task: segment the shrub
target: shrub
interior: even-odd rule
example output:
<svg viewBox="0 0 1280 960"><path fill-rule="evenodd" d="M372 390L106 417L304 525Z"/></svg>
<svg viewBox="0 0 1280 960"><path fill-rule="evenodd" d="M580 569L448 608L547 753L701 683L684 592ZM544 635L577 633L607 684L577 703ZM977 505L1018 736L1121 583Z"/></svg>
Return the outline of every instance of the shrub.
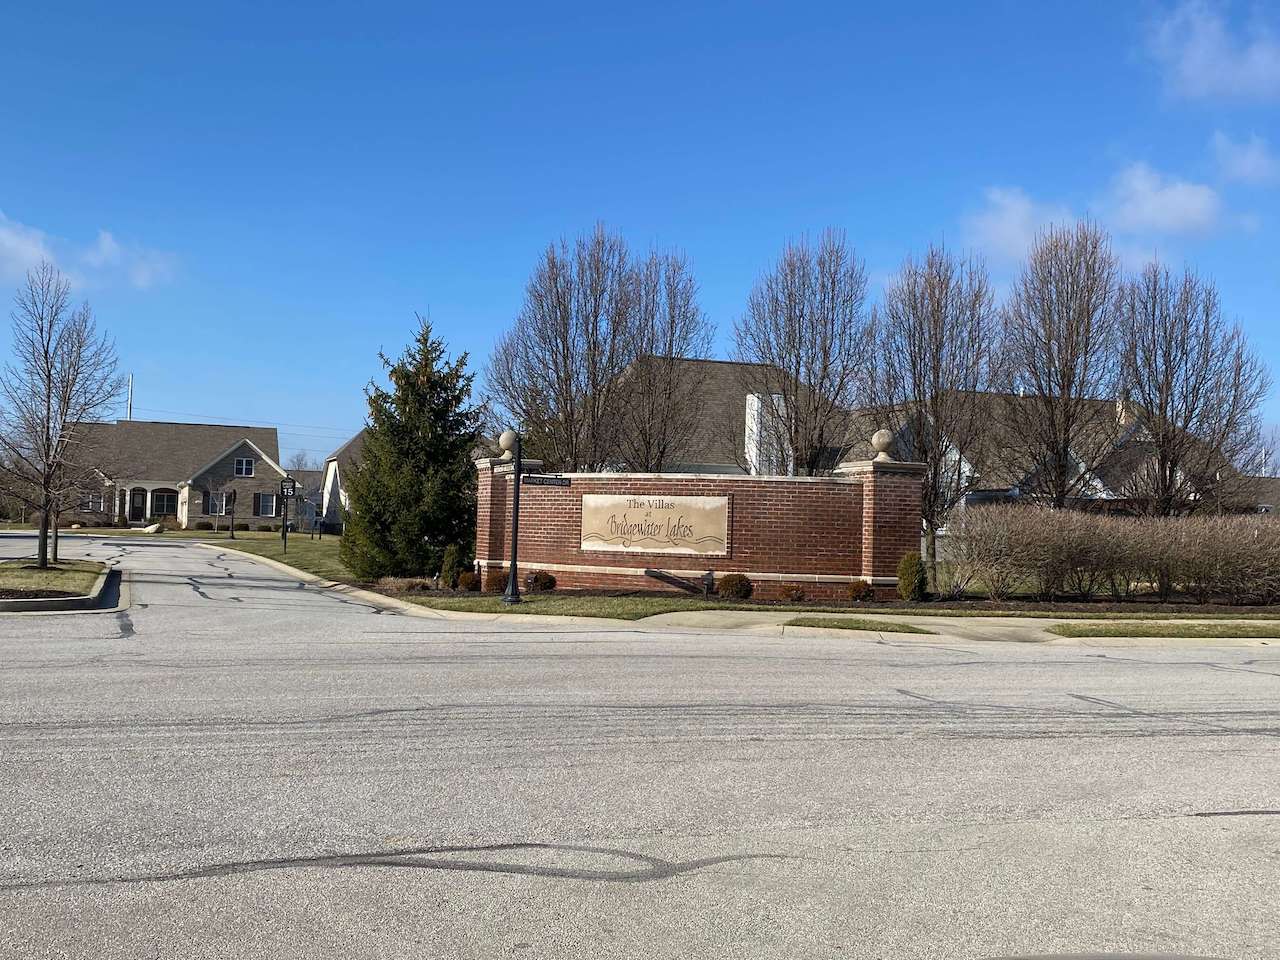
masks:
<svg viewBox="0 0 1280 960"><path fill-rule="evenodd" d="M250 525L246 522L238 522L234 524L234 530L239 531L250 531Z"/></svg>
<svg viewBox="0 0 1280 960"><path fill-rule="evenodd" d="M725 575L718 580L716 587L716 591L719 596L726 599L745 600L750 598L753 593L753 584L746 575L733 573Z"/></svg>
<svg viewBox="0 0 1280 960"><path fill-rule="evenodd" d="M440 578L443 585L451 589L456 588L461 570L461 562L459 549L457 544L451 543L444 549L440 572Z"/></svg>
<svg viewBox="0 0 1280 960"><path fill-rule="evenodd" d="M898 577L898 591L900 598L906 601L922 601L926 594L926 571L918 551L911 551L904 555L899 563L897 571Z"/></svg>
<svg viewBox="0 0 1280 960"><path fill-rule="evenodd" d="M1200 515L1159 518L1136 518L1099 515L1040 507L994 506L960 510L949 525L948 554L953 593L970 583L986 588L991 600L1003 600L1024 583L1045 599L1065 593L1088 601L1104 589L1116 601L1128 599L1146 588L1164 600L1181 591L1202 604L1221 599L1233 603L1270 603L1280 599L1280 519L1258 514L1230 516Z"/></svg>
<svg viewBox="0 0 1280 960"><path fill-rule="evenodd" d="M375 586L379 591L391 594L414 593L429 591L435 587L435 583L431 578L415 577L384 577L375 582Z"/></svg>
<svg viewBox="0 0 1280 960"><path fill-rule="evenodd" d="M502 593L506 591L508 580L508 575L505 568L497 567L487 569L484 578L484 591L492 593Z"/></svg>
<svg viewBox="0 0 1280 960"><path fill-rule="evenodd" d="M871 584L864 580L855 580L850 584L849 595L849 599L854 602L859 602L874 600L874 589Z"/></svg>
<svg viewBox="0 0 1280 960"><path fill-rule="evenodd" d="M258 532L277 532L279 529L278 525L267 523L263 524L258 524L256 528Z"/></svg>
<svg viewBox="0 0 1280 960"><path fill-rule="evenodd" d="M797 603L802 603L806 601L807 597L806 591L801 586L795 586L788 588L785 592L785 599L790 602Z"/></svg>
<svg viewBox="0 0 1280 960"><path fill-rule="evenodd" d="M479 575L470 570L464 570L458 575L457 584L457 589L468 592L479 592L481 585L481 581Z"/></svg>
<svg viewBox="0 0 1280 960"><path fill-rule="evenodd" d="M526 589L532 592L549 592L554 590L556 586L556 579L550 572L538 570L528 575L525 582Z"/></svg>
<svg viewBox="0 0 1280 960"><path fill-rule="evenodd" d="M197 521L193 527L197 530L213 530L215 525L210 521Z"/></svg>

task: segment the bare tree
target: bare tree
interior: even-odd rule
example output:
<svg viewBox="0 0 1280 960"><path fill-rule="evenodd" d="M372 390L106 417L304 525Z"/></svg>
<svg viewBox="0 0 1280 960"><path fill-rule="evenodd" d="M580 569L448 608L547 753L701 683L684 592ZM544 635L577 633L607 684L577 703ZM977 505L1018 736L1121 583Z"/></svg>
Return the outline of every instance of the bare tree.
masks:
<svg viewBox="0 0 1280 960"><path fill-rule="evenodd" d="M749 297L745 314L735 324L734 360L751 365L744 388L759 402L761 414L755 439L749 436L747 443L768 444L785 463L786 472L813 475L829 470L841 456L845 437L846 413L853 405L867 368L869 323L866 311L867 277L865 266L849 246L842 231L826 230L815 246L806 239L788 242L774 268L757 282Z"/></svg>
<svg viewBox="0 0 1280 960"><path fill-rule="evenodd" d="M1203 502L1216 487L1224 494L1260 443L1261 425L1259 413L1271 383L1264 365L1252 351L1240 327L1223 319L1216 285L1186 268L1179 277L1155 261L1122 287L1121 308L1123 373L1128 407L1122 410L1122 419L1131 425L1150 454L1137 466L1125 492L1153 515L1166 516L1183 513Z"/></svg>
<svg viewBox="0 0 1280 960"><path fill-rule="evenodd" d="M1003 312L1002 379L1009 392L1003 417L1010 460L1026 478L1026 491L1058 508L1094 483L1097 468L1112 451L1120 429L1114 407L1120 380L1118 329L1118 266L1106 233L1093 223L1081 222L1073 226L1054 226L1039 235Z"/></svg>
<svg viewBox="0 0 1280 960"><path fill-rule="evenodd" d="M498 341L487 371L488 400L523 428L526 452L566 471L602 469L616 460L619 423L616 404L621 374L631 360L631 294L628 254L624 239L599 225L589 234L579 237L571 249L565 241L548 247L527 286L524 304L514 327Z"/></svg>
<svg viewBox="0 0 1280 960"><path fill-rule="evenodd" d="M0 396L4 403L0 434L0 470L8 475L11 490L18 494L40 517L37 563L42 568L49 564L49 523L83 479L80 470L74 466L78 425L102 419L116 403L123 385L117 373L114 345L98 332L88 303L74 309L70 305L70 285L54 266L46 262L29 272L24 285L17 293L12 317L13 357L0 376Z"/></svg>
<svg viewBox="0 0 1280 960"><path fill-rule="evenodd" d="M875 312L871 410L877 425L890 428L899 439L899 455L927 464L922 491L922 516L931 582L937 590L937 536L953 510L981 479L970 464L989 410L978 393L989 389L991 350L998 318L985 265L977 258L962 262L942 247L931 246L922 261L909 257L885 291L883 309Z"/></svg>
<svg viewBox="0 0 1280 960"><path fill-rule="evenodd" d="M287 472L292 473L296 471L313 471L320 470L321 466L317 460L310 455L308 451L304 450L297 450L290 457L285 466Z"/></svg>
<svg viewBox="0 0 1280 960"><path fill-rule="evenodd" d="M697 304L697 285L688 262L681 254L654 252L631 268L631 316L627 351L632 360L623 377L617 403L620 419L619 456L630 470L658 473L690 453L701 415L699 404L703 382L701 365L683 362L709 355L714 328Z"/></svg>

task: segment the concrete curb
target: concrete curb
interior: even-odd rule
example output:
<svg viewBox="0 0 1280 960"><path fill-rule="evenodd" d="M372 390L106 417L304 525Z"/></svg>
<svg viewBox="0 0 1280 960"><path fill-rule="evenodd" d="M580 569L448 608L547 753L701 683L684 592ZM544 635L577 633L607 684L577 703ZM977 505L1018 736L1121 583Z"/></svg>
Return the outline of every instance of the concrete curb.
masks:
<svg viewBox="0 0 1280 960"><path fill-rule="evenodd" d="M374 606L412 615L438 619L441 612L426 608L347 584L329 580L296 568L277 560L208 541L193 541L194 545L215 551L233 554L246 559L263 564L308 584L346 596Z"/></svg>
<svg viewBox="0 0 1280 960"><path fill-rule="evenodd" d="M88 594L80 596L61 598L0 599L0 613L43 612L66 612L79 611L94 607L98 602L104 590L112 568L102 564L102 568Z"/></svg>

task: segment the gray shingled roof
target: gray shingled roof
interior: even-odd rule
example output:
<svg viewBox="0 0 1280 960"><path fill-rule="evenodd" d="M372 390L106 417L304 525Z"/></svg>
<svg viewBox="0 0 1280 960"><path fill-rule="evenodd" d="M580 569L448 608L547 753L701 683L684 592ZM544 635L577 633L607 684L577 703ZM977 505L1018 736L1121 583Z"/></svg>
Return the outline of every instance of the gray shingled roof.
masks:
<svg viewBox="0 0 1280 960"><path fill-rule="evenodd" d="M111 478L180 482L191 479L194 474L241 440L249 440L273 461L278 462L279 456L277 429L272 427L120 420L114 423L84 423L75 428L84 439L86 457Z"/></svg>
<svg viewBox="0 0 1280 960"><path fill-rule="evenodd" d="M326 458L326 462L337 460L340 475L347 471L351 464L358 460L363 449L367 428L364 428L352 437Z"/></svg>

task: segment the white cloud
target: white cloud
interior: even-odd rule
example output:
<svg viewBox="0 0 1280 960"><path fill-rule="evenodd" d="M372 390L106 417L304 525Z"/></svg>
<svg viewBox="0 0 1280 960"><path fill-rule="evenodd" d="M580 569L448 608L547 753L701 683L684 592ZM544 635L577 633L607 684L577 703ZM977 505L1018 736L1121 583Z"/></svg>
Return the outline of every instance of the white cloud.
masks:
<svg viewBox="0 0 1280 960"><path fill-rule="evenodd" d="M1117 231L1131 233L1177 234L1206 231L1217 223L1220 212L1220 200L1214 188L1162 174L1143 163L1134 163L1123 169L1115 178L1112 188L1110 221Z"/></svg>
<svg viewBox="0 0 1280 960"><path fill-rule="evenodd" d="M965 219L964 226L967 242L988 256L1010 260L1021 260L1031 248L1038 233L1050 224L1074 222L1075 218L1070 209L1063 205L1042 203L1034 200L1020 187L990 187L984 191L985 207Z"/></svg>
<svg viewBox="0 0 1280 960"><path fill-rule="evenodd" d="M1253 183L1265 183L1273 181L1280 177L1280 164L1264 139L1254 133L1247 141L1235 142L1221 131L1215 131L1211 141L1211 146L1222 175L1225 179Z"/></svg>
<svg viewBox="0 0 1280 960"><path fill-rule="evenodd" d="M133 286L142 291L172 279L176 269L176 259L173 255L160 251L137 248L130 252L127 270L128 277Z"/></svg>
<svg viewBox="0 0 1280 960"><path fill-rule="evenodd" d="M117 263L122 255L122 248L109 231L99 229L96 243L84 255L85 262L94 267L101 267Z"/></svg>
<svg viewBox="0 0 1280 960"><path fill-rule="evenodd" d="M1220 98L1267 99L1280 98L1280 42L1268 26L1258 21L1238 33L1227 23L1221 6L1200 0L1185 0L1154 24L1149 41L1151 53L1164 69L1166 82L1173 91L1187 98Z"/></svg>
<svg viewBox="0 0 1280 960"><path fill-rule="evenodd" d="M44 260L54 260L48 239L43 232L10 219L0 210L0 280L7 284L20 281L27 271Z"/></svg>
<svg viewBox="0 0 1280 960"><path fill-rule="evenodd" d="M6 285L20 282L28 270L46 260L58 266L76 286L101 286L123 281L140 290L145 290L170 279L176 271L177 260L172 254L135 244L121 244L110 231L100 229L93 244L83 248L70 241L52 237L37 228L10 219L0 210L0 281Z"/></svg>

